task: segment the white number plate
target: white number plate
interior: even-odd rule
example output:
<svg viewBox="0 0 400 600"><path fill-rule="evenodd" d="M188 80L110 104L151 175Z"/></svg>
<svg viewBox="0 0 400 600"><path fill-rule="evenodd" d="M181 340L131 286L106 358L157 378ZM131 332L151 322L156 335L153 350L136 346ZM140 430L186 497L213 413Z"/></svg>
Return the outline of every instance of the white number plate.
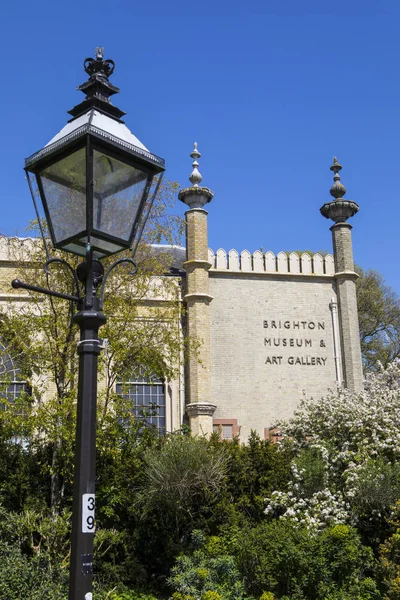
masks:
<svg viewBox="0 0 400 600"><path fill-rule="evenodd" d="M94 533L95 529L95 494L82 494L82 533Z"/></svg>

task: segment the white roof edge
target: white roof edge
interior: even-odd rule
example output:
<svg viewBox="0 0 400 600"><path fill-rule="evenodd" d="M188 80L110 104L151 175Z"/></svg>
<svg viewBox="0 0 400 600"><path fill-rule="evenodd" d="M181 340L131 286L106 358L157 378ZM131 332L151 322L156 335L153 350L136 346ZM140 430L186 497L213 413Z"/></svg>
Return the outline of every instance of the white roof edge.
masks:
<svg viewBox="0 0 400 600"><path fill-rule="evenodd" d="M155 243L149 245L152 247L159 248L173 248L182 249L186 249L186 247L184 246L173 244L153 244Z"/></svg>
<svg viewBox="0 0 400 600"><path fill-rule="evenodd" d="M89 123L95 127L104 131L109 134L143 150L150 152L148 148L132 133L126 125L108 116L93 108L90 108L87 112L67 123L44 147L48 146L60 140L79 128L84 125Z"/></svg>

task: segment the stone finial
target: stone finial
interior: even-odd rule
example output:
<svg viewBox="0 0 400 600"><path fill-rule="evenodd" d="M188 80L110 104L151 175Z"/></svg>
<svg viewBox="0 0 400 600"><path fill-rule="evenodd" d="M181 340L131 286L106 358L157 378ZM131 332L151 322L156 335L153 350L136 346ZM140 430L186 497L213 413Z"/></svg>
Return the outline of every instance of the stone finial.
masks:
<svg viewBox="0 0 400 600"><path fill-rule="evenodd" d="M199 164L197 160L201 155L197 148L197 142L194 143L194 148L190 155L193 159L192 165L193 169L189 179L192 184L191 187L181 189L178 195L179 200L188 205L190 209L197 208L202 208L212 199L214 194L210 189L199 185L202 180L202 176L198 169Z"/></svg>
<svg viewBox="0 0 400 600"><path fill-rule="evenodd" d="M191 175L189 176L189 180L190 180L194 187L198 187L202 180L202 176L198 169L199 165L197 161L197 159L201 157L200 153L197 149L197 142L194 143L194 148L190 156L194 159L192 165L193 169Z"/></svg>
<svg viewBox="0 0 400 600"><path fill-rule="evenodd" d="M344 199L343 197L346 192L345 186L341 183L339 173L342 168L338 161L336 155L333 160L333 164L330 168L334 173L334 183L330 189L330 193L335 199L334 201L324 204L320 210L321 214L325 217L331 219L336 223L345 222L351 217L358 212L359 207L355 202Z"/></svg>
<svg viewBox="0 0 400 600"><path fill-rule="evenodd" d="M341 184L339 173L342 167L338 162L336 155L333 160L333 164L329 169L334 172L334 183L330 190L330 194L336 199L342 198L346 192L346 189L342 183Z"/></svg>

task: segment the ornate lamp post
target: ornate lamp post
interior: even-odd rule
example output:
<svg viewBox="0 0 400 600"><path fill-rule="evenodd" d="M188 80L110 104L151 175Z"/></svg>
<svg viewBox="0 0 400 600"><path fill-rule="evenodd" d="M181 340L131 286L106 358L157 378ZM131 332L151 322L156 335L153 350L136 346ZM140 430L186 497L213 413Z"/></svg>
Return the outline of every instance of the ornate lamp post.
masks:
<svg viewBox="0 0 400 600"><path fill-rule="evenodd" d="M120 91L107 80L114 70L114 61L103 59L103 48L96 48L96 59L88 58L83 62L90 79L77 88L86 94L85 99L71 110L72 119L48 144L25 161L25 169L48 257L43 269L48 273L51 264L56 262L67 268L75 281L76 295L70 295L13 280L13 288L23 288L63 298L75 302L79 308L73 319L80 326L78 395L71 551L69 600L92 600L92 594L95 491L96 414L97 392L97 362L100 351L99 328L107 321L102 309L105 284L108 276L114 267L122 263L134 263L133 258L120 258L111 265L105 274L101 259L126 249L131 249L133 257L165 169L163 160L153 154L134 136L121 119L125 113L111 103L110 96ZM85 258L75 270L63 259L50 257L38 210L37 196L40 197L53 246Z"/></svg>

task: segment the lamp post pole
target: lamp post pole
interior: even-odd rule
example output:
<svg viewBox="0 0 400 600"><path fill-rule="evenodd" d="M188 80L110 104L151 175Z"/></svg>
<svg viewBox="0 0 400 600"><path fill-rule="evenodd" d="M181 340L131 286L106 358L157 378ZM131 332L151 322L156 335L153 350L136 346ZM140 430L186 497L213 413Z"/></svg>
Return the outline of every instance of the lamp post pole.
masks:
<svg viewBox="0 0 400 600"><path fill-rule="evenodd" d="M92 253L89 247L86 260L79 264L75 272L76 277L84 287L84 297L72 296L16 280L12 280L12 287L16 289L22 288L77 302L78 310L72 320L80 327L80 338L77 349L79 359L78 390L74 479L69 592L69 600L92 600L93 560L93 548L95 528L95 475L96 453L96 424L98 359L101 349L101 341L99 337L99 328L106 323L106 317L102 310L103 285L99 298L96 294L97 289L103 281L104 269L102 264L92 257ZM130 259L121 258L109 268L108 273L120 262L134 262ZM63 259L49 259L60 263L67 264Z"/></svg>
<svg viewBox="0 0 400 600"><path fill-rule="evenodd" d="M95 294L97 285L101 280L103 273L102 264L90 258L78 267L77 274L79 279L85 279L85 294L79 312L75 314L74 321L80 327L80 339L78 343L79 367L74 480L69 594L69 600L92 600L93 549L95 526L95 483L97 382L98 358L100 351L99 329L106 321L106 317L100 309L99 300ZM97 267L97 275L93 276L93 266Z"/></svg>

